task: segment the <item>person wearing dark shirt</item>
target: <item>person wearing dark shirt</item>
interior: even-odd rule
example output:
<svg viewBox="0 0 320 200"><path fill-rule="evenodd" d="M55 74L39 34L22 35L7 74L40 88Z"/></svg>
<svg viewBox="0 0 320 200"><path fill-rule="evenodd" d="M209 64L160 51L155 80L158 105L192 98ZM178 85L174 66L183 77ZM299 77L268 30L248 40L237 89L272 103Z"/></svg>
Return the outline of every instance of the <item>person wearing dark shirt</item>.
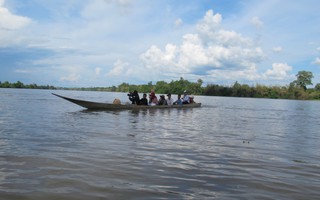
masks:
<svg viewBox="0 0 320 200"><path fill-rule="evenodd" d="M140 102L140 98L138 93L136 89L132 94L131 92L127 95L129 96L129 100L133 103L131 104L137 104L138 106Z"/></svg>
<svg viewBox="0 0 320 200"><path fill-rule="evenodd" d="M160 98L158 102L158 105L167 105L167 102L164 95L160 95Z"/></svg>
<svg viewBox="0 0 320 200"><path fill-rule="evenodd" d="M144 93L143 96L144 97L140 99L140 104L138 105L148 105L148 102L146 93Z"/></svg>

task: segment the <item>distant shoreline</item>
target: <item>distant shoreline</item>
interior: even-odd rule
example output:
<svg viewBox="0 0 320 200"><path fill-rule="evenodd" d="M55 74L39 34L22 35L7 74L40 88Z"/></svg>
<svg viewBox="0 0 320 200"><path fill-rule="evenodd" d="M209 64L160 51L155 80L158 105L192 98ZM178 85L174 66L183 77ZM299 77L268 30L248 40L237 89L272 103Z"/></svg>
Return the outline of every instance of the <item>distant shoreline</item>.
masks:
<svg viewBox="0 0 320 200"><path fill-rule="evenodd" d="M123 83L118 86L104 87L75 87L71 88L65 87L57 87L48 85L24 84L19 81L15 83L11 83L7 81L4 82L0 82L0 88L10 88L33 89L62 90L89 91L114 92L128 92L136 90L140 93L149 93L151 89L155 90L159 94L165 94L169 93L176 94L182 93L182 91L187 90L189 94L197 95L210 96L239 97L258 98L281 99L313 100L320 100L320 89L316 87L306 89L294 86L291 84L288 86L266 86L258 84L254 86L250 86L246 84L241 84L236 81L232 86L223 86L215 84L210 84L202 88L202 80L200 79L196 82L190 82L181 78L177 81L172 81L169 83L163 81L159 81L154 84L150 81L148 84L136 85L131 85L127 83Z"/></svg>

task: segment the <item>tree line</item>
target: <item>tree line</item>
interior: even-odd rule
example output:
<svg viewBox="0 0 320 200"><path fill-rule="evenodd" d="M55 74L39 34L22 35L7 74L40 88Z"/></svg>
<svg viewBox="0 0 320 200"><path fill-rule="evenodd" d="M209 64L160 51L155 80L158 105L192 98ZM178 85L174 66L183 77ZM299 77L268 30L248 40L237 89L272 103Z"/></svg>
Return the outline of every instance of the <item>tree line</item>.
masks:
<svg viewBox="0 0 320 200"><path fill-rule="evenodd" d="M159 94L165 94L169 93L176 94L181 94L185 89L191 94L197 95L216 96L243 97L262 98L285 99L299 99L303 100L320 99L320 83L316 84L314 88L307 88L307 86L312 85L312 80L313 76L312 72L306 71L301 71L296 75L296 79L287 86L268 86L257 84L254 86L250 86L247 84L240 84L237 80L232 86L226 86L215 84L209 84L203 87L203 82L200 78L195 82L191 82L182 78L178 80L172 80L171 82L159 81L154 84L150 82L146 84L136 85L126 83L122 83L117 86L105 87L73 88L54 87L49 85L45 86L38 86L35 84L25 85L19 81L16 83L10 83L7 81L3 83L0 82L0 87L9 88L21 88L44 89L56 89L73 90L96 91L123 92L131 92L135 90L141 93L149 93L152 89Z"/></svg>
<svg viewBox="0 0 320 200"><path fill-rule="evenodd" d="M56 89L56 87L48 85L38 85L34 83L32 84L25 84L19 81L18 81L15 83L11 83L7 81L3 82L0 81L0 88L17 88L34 89Z"/></svg>

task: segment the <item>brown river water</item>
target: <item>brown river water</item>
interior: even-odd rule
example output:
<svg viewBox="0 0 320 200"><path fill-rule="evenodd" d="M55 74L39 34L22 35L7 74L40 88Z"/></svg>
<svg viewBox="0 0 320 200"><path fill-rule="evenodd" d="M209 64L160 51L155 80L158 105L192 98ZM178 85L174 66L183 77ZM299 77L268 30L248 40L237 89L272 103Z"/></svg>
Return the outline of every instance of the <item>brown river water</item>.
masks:
<svg viewBox="0 0 320 200"><path fill-rule="evenodd" d="M78 106L52 95L50 90L0 89L0 200L20 200L30 199L34 200L101 199L252 199L320 199L320 101L306 101L213 97L196 96L194 100L203 104L202 108L159 110L127 111L88 111ZM126 93L66 91L53 91L58 94L93 101L112 102L114 98L120 98L123 102L127 100Z"/></svg>

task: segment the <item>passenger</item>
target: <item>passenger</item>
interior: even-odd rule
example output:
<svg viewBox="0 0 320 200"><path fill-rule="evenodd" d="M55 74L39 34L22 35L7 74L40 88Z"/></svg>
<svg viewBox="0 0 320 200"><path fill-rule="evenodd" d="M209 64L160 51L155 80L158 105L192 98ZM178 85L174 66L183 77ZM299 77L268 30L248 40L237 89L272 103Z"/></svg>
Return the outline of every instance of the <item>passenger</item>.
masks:
<svg viewBox="0 0 320 200"><path fill-rule="evenodd" d="M138 106L140 102L140 98L138 93L137 90L134 90L133 94L131 91L129 94L127 94L129 98L129 99L132 103L133 104L137 104Z"/></svg>
<svg viewBox="0 0 320 200"><path fill-rule="evenodd" d="M138 105L148 105L148 102L146 93L144 93L143 96L144 97L140 99L140 104Z"/></svg>
<svg viewBox="0 0 320 200"><path fill-rule="evenodd" d="M183 104L189 104L190 102L190 100L187 90L186 91L185 89L184 94L182 101Z"/></svg>
<svg viewBox="0 0 320 200"><path fill-rule="evenodd" d="M166 99L165 100L165 95L160 95L160 98L158 102L158 105L168 105Z"/></svg>
<svg viewBox="0 0 320 200"><path fill-rule="evenodd" d="M191 104L197 103L194 101L194 96L192 94L189 98L190 101L188 102Z"/></svg>
<svg viewBox="0 0 320 200"><path fill-rule="evenodd" d="M113 104L117 104L117 105L121 104L121 103L120 99L116 98L115 100L114 98Z"/></svg>
<svg viewBox="0 0 320 200"><path fill-rule="evenodd" d="M181 94L178 94L178 99L172 104L177 105L182 105L183 103L182 104Z"/></svg>
<svg viewBox="0 0 320 200"><path fill-rule="evenodd" d="M168 98L166 99L167 105L173 105L174 102L172 98L171 99L171 95L169 92L167 95Z"/></svg>
<svg viewBox="0 0 320 200"><path fill-rule="evenodd" d="M154 92L152 90L149 96L149 105L153 106L158 104L158 100Z"/></svg>

